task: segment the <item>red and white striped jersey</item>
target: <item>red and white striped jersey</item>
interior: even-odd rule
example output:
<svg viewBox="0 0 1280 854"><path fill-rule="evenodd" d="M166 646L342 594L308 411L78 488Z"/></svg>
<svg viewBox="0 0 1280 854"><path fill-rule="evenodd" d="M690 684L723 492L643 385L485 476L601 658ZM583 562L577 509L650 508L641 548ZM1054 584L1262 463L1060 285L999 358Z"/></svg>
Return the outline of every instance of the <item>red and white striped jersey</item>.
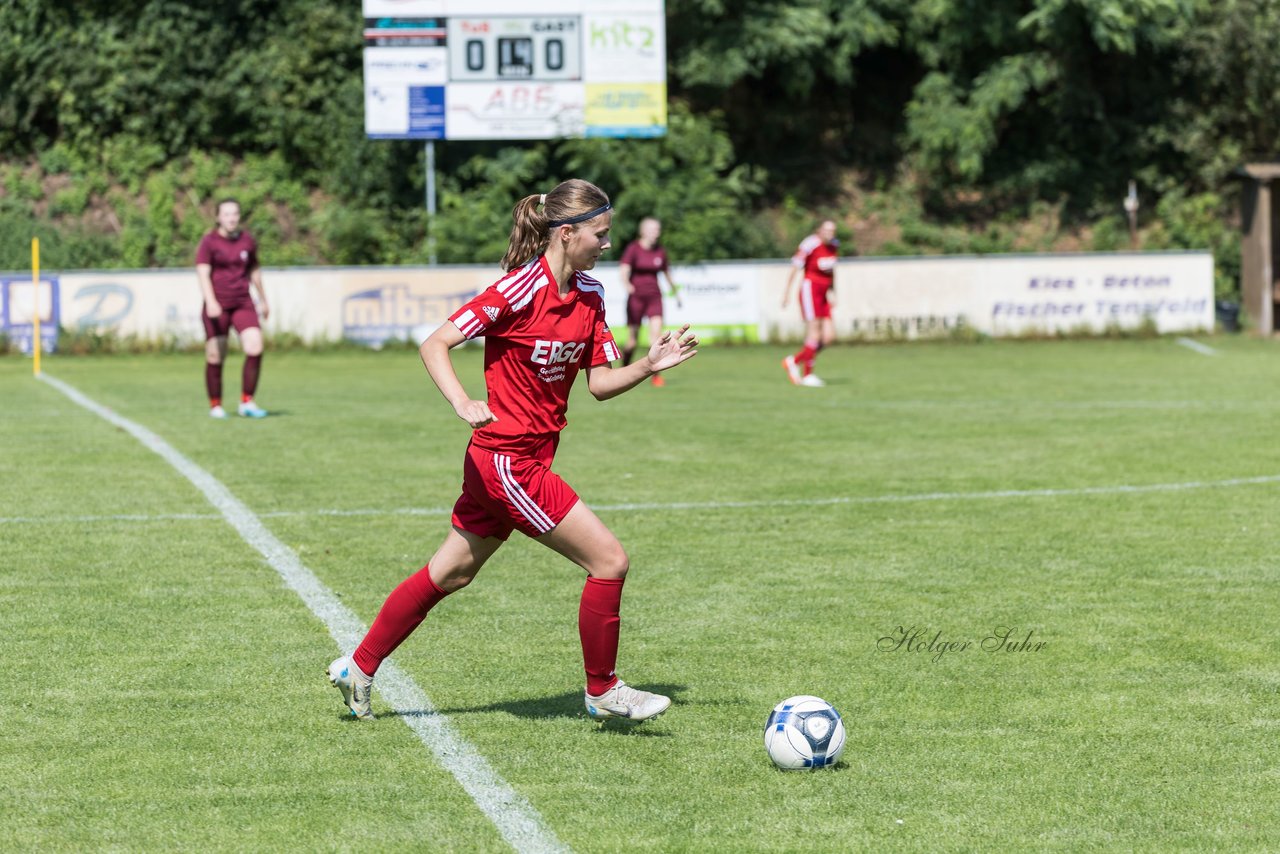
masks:
<svg viewBox="0 0 1280 854"><path fill-rule="evenodd" d="M474 432L474 440L490 448L530 434L560 432L564 427L570 389L581 367L604 365L619 358L619 351L605 320L604 289L602 283L579 271L572 276L568 294L563 299L543 255L511 272L458 309L450 319L468 339L485 336L485 376L488 406L498 420Z"/></svg>
<svg viewBox="0 0 1280 854"><path fill-rule="evenodd" d="M838 258L839 241L835 240L825 244L817 235L811 234L802 241L792 259L792 265L803 269L805 277L814 283L829 285L833 282L835 269Z"/></svg>

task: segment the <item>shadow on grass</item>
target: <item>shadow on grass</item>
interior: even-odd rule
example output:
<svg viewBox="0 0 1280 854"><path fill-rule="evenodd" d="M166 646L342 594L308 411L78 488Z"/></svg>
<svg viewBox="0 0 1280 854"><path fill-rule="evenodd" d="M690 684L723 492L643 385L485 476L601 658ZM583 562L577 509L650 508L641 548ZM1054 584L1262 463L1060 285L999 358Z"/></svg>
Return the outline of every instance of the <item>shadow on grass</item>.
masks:
<svg viewBox="0 0 1280 854"><path fill-rule="evenodd" d="M439 708L437 713L443 715L455 715L496 712L500 712L527 719L587 719L583 694L579 692L569 692L552 696L498 701L482 705ZM600 730L605 732L651 736L668 736L663 732L637 728L644 723L613 718L599 723ZM662 684L645 684L643 688L672 697L672 710L682 705L679 695L687 687L682 685ZM424 710L395 710L378 713L378 718L403 717L426 717L434 713Z"/></svg>

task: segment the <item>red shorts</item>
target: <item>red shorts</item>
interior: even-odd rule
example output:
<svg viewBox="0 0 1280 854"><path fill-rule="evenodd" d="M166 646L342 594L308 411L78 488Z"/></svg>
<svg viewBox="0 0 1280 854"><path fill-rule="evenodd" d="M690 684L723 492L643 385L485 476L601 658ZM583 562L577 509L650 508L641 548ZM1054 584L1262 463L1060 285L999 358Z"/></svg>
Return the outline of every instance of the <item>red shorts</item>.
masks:
<svg viewBox="0 0 1280 854"><path fill-rule="evenodd" d="M816 283L805 277L801 283L799 298L802 318L807 321L822 318L832 318L832 309L827 297L831 283Z"/></svg>
<svg viewBox="0 0 1280 854"><path fill-rule="evenodd" d="M495 537L505 541L513 530L519 530L533 539L547 533L562 521L579 499L574 490L550 469L560 434L530 436L501 451L469 444L464 461L462 494L453 507L452 524L462 530L480 537Z"/></svg>
<svg viewBox="0 0 1280 854"><path fill-rule="evenodd" d="M255 307L251 299L246 299L228 306L223 305L221 314L216 318L210 318L207 312L207 307L202 308L201 316L205 331L207 341L216 337L226 337L233 326L239 334L246 329L260 327L260 322Z"/></svg>
<svg viewBox="0 0 1280 854"><path fill-rule="evenodd" d="M661 293L651 294L636 293L629 296L626 309L627 325L632 326L639 326L643 319L650 317L663 317L663 305Z"/></svg>

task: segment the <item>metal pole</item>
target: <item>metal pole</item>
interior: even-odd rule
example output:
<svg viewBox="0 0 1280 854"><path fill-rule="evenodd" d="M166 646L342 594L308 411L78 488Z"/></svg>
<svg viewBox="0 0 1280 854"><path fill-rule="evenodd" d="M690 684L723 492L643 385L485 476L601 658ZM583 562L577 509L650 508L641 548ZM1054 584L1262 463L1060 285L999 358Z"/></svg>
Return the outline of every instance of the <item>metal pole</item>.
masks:
<svg viewBox="0 0 1280 854"><path fill-rule="evenodd" d="M39 241L37 237L33 237L31 246L32 258L32 293L33 315L33 339L32 343L33 363L33 375L38 377L41 373L42 334L41 329L41 306L39 282Z"/></svg>
<svg viewBox="0 0 1280 854"><path fill-rule="evenodd" d="M428 139L425 144L425 164L426 176L425 185L427 220L427 248L429 264L435 265L437 261L435 230L436 200L435 171L435 157L434 140Z"/></svg>

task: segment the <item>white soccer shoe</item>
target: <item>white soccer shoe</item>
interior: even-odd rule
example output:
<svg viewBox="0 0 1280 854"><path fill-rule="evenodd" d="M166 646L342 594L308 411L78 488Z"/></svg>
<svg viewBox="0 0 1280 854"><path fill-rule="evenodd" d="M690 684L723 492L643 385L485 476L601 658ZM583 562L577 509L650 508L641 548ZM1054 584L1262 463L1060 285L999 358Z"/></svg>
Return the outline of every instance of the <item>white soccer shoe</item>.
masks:
<svg viewBox="0 0 1280 854"><path fill-rule="evenodd" d="M619 679L613 687L600 696L585 694L585 702L588 713L594 720L601 721L613 717L623 718L635 721L642 721L656 717L668 709L671 703L670 698L665 696L632 688Z"/></svg>
<svg viewBox="0 0 1280 854"><path fill-rule="evenodd" d="M798 385L802 383L801 374L801 370L793 355L789 355L782 360L783 366L787 373L790 382L794 385Z"/></svg>
<svg viewBox="0 0 1280 854"><path fill-rule="evenodd" d="M226 412L221 405L217 405L210 408L209 413L210 417L220 420L224 420L228 417Z"/></svg>
<svg viewBox="0 0 1280 854"><path fill-rule="evenodd" d="M238 414L243 417L258 419L267 417L268 413L252 401L239 403Z"/></svg>
<svg viewBox="0 0 1280 854"><path fill-rule="evenodd" d="M803 377L800 384L806 387L819 388L827 386L825 382L815 374L810 374Z"/></svg>
<svg viewBox="0 0 1280 854"><path fill-rule="evenodd" d="M339 689L345 704L355 718L365 720L374 720L370 705L371 697L372 677L366 677L348 656L342 656L333 661L328 668L327 673L330 683Z"/></svg>

